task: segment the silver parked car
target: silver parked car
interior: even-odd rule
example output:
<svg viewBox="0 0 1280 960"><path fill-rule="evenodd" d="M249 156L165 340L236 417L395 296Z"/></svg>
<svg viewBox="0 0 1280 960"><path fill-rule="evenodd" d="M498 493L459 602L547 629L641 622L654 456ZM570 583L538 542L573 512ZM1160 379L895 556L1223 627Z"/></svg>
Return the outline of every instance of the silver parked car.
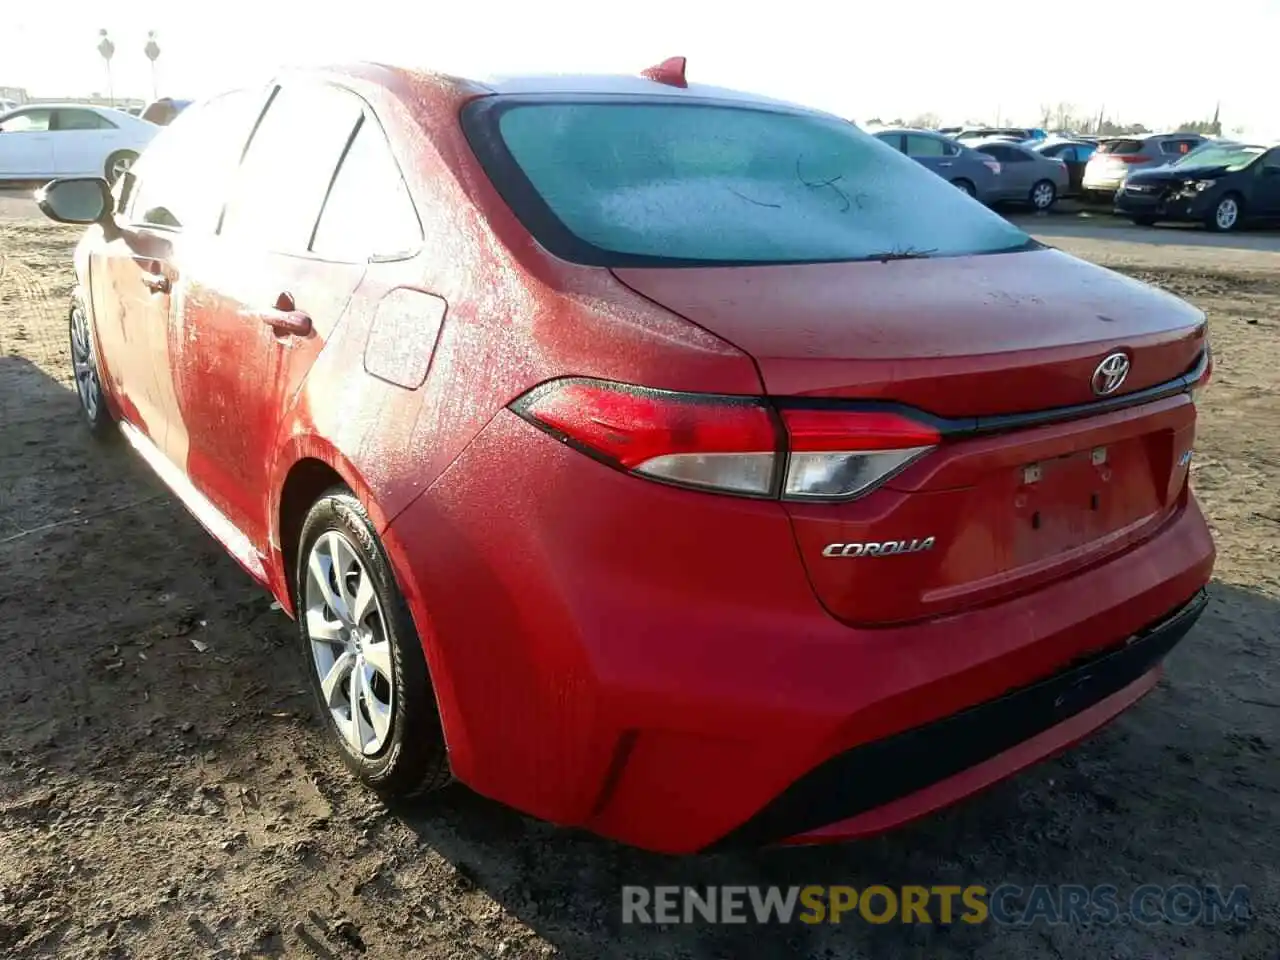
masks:
<svg viewBox="0 0 1280 960"><path fill-rule="evenodd" d="M999 162L934 131L899 128L877 130L873 135L948 180L960 189L985 203L990 203L1001 197L1000 185L1001 171Z"/></svg>
<svg viewBox="0 0 1280 960"><path fill-rule="evenodd" d="M1001 167L997 200L1028 204L1037 211L1049 210L1060 196L1069 192L1070 179L1067 165L1058 158L1045 156L1022 144L1001 140L987 140L970 144L974 149L997 160Z"/></svg>
<svg viewBox="0 0 1280 960"><path fill-rule="evenodd" d="M1161 166L1175 161L1203 144L1207 138L1195 133L1169 134L1107 138L1100 141L1097 149L1086 166L1082 185L1085 198L1111 201L1130 172Z"/></svg>

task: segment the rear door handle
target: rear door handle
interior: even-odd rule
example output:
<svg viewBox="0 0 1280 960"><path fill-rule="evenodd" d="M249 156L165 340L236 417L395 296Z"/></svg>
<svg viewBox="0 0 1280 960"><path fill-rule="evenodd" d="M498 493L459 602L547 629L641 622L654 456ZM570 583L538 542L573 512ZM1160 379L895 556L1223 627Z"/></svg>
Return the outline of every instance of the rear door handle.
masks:
<svg viewBox="0 0 1280 960"><path fill-rule="evenodd" d="M140 262L141 272L141 282L153 293L168 293L171 288L171 283L161 264L153 260Z"/></svg>
<svg viewBox="0 0 1280 960"><path fill-rule="evenodd" d="M274 308L264 311L262 315L263 322L270 326L277 333L298 336L307 336L312 330L312 321L308 314L297 309L292 295L286 292L279 295Z"/></svg>
<svg viewBox="0 0 1280 960"><path fill-rule="evenodd" d="M943 161L939 163L939 167L950 167L954 164L950 161Z"/></svg>

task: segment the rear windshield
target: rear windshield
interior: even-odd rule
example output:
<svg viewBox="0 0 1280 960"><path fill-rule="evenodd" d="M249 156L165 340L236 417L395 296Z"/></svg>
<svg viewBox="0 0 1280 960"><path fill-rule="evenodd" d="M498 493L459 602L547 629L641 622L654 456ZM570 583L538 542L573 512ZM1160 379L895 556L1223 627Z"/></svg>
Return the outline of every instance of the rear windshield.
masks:
<svg viewBox="0 0 1280 960"><path fill-rule="evenodd" d="M489 98L472 103L463 119L469 137L495 185L541 244L564 259L597 265L721 265L816 262L982 254L1024 249L1034 244L1027 235L901 153L841 120L803 113L705 103L532 101Z"/></svg>
<svg viewBox="0 0 1280 960"><path fill-rule="evenodd" d="M1143 152L1144 141L1132 139L1106 140L1098 145L1097 152L1103 154L1134 154Z"/></svg>

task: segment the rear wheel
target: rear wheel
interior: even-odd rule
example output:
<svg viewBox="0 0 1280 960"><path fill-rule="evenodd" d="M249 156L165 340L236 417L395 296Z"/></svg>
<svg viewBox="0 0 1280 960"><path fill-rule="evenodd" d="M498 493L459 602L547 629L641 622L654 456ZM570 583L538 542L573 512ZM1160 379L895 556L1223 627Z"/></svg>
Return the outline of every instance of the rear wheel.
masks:
<svg viewBox="0 0 1280 960"><path fill-rule="evenodd" d="M1057 189L1053 182L1046 180L1042 180L1033 185L1028 198L1033 208L1038 211L1047 211L1053 206L1057 198Z"/></svg>
<svg viewBox="0 0 1280 960"><path fill-rule="evenodd" d="M328 732L341 751L345 763L365 785L386 796L409 796L442 787L450 778L447 754L421 643L373 526L360 501L345 488L334 488L320 497L304 520L295 579L295 605L305 668Z"/></svg>
<svg viewBox="0 0 1280 960"><path fill-rule="evenodd" d="M70 351L76 390L80 401L82 413L93 435L101 440L115 435L113 418L107 407L102 388L92 328L87 310L83 302L77 297L72 303L69 316Z"/></svg>
<svg viewBox="0 0 1280 960"><path fill-rule="evenodd" d="M122 150L114 153L108 158L104 166L104 175L109 184L113 184L130 169L137 158L137 153L127 150Z"/></svg>
<svg viewBox="0 0 1280 960"><path fill-rule="evenodd" d="M973 183L967 179L959 178L951 181L952 185L971 197L976 197L976 189Z"/></svg>
<svg viewBox="0 0 1280 960"><path fill-rule="evenodd" d="M1214 208L1207 220L1208 227L1217 232L1230 232L1235 230L1239 227L1243 212L1243 204L1240 196L1233 193L1222 197Z"/></svg>

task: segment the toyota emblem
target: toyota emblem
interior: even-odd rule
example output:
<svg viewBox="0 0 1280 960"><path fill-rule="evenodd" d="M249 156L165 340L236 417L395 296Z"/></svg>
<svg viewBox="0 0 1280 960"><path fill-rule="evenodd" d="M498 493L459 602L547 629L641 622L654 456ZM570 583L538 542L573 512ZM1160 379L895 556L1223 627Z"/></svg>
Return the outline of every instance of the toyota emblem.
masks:
<svg viewBox="0 0 1280 960"><path fill-rule="evenodd" d="M1093 392L1099 396L1105 396L1113 393L1123 384L1130 370L1131 363L1127 355L1121 351L1107 355L1097 366L1093 374L1091 384Z"/></svg>

